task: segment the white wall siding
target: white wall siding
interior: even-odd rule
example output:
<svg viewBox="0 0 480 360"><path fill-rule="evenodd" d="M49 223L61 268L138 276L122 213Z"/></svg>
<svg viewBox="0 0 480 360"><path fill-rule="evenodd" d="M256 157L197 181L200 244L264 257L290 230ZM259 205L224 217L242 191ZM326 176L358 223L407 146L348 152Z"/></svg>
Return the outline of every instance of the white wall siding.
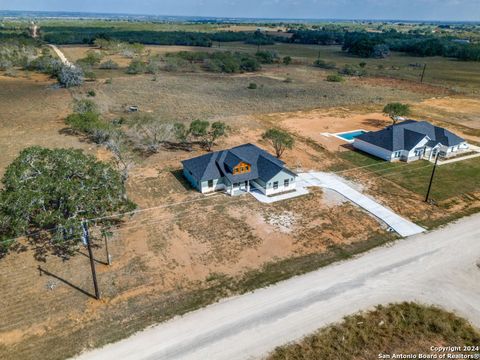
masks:
<svg viewBox="0 0 480 360"><path fill-rule="evenodd" d="M295 190L296 186L296 176L286 171L282 171L275 176L266 183L265 192L266 195L271 195L284 192L289 191ZM288 178L289 183L288 186L283 185ZM278 187L274 188L275 182L278 182Z"/></svg>
<svg viewBox="0 0 480 360"><path fill-rule="evenodd" d="M207 193L226 189L223 179L214 179L213 182L213 186L211 187L208 186L208 181L204 181L201 183L201 187L199 190L203 193Z"/></svg>
<svg viewBox="0 0 480 360"><path fill-rule="evenodd" d="M355 148L375 156L385 160L390 161L392 160L392 152L367 142L363 141L364 140L355 139L353 143L353 145Z"/></svg>

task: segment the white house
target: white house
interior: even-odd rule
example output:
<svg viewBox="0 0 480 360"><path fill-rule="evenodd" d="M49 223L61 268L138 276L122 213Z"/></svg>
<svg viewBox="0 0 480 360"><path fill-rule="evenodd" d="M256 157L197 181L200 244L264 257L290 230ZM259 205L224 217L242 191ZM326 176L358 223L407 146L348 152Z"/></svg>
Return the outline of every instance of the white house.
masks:
<svg viewBox="0 0 480 360"><path fill-rule="evenodd" d="M267 152L252 144L246 144L226 150L213 152L194 158L182 161L184 175L197 190L203 193L209 193L215 191L225 191L231 195L239 194L243 192L249 192L253 187L266 195L272 195L295 190L297 174L285 167L285 163Z"/></svg>
<svg viewBox="0 0 480 360"><path fill-rule="evenodd" d="M359 136L354 139L353 146L358 149L388 161L397 161L399 160L408 162L424 158L431 160L438 154L444 157L450 157L469 148L468 142L451 132L443 128L435 126L425 121L406 120L400 123L389 126L381 130L372 132L368 132Z"/></svg>

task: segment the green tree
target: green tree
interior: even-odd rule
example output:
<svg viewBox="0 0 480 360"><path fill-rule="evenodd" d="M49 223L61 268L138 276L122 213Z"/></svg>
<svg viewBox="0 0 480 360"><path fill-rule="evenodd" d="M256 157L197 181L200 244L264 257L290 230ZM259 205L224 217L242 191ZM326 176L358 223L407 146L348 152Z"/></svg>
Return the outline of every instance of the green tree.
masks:
<svg viewBox="0 0 480 360"><path fill-rule="evenodd" d="M394 126L398 121L400 116L401 117L408 116L410 113L410 107L408 104L404 104L396 102L394 103L390 103L384 106L383 113L391 118Z"/></svg>
<svg viewBox="0 0 480 360"><path fill-rule="evenodd" d="M210 125L208 121L199 120L195 120L191 122L189 131L192 136L196 138L204 138L207 134L209 126Z"/></svg>
<svg viewBox="0 0 480 360"><path fill-rule="evenodd" d="M127 199L125 188L120 175L111 165L97 161L93 156L84 154L81 150L67 149L50 149L38 147L31 147L22 151L18 158L8 167L2 180L3 188L0 193L0 242L4 245L2 250L5 255L12 243L4 240L32 233L29 239L35 247L37 256L44 258L48 252L64 257L70 257L81 242L81 230L80 223L82 218L90 219L104 217L110 214L128 211L134 208L134 204ZM105 225L114 221L105 219L96 221L96 225Z"/></svg>
<svg viewBox="0 0 480 360"><path fill-rule="evenodd" d="M274 147L277 158L281 158L281 157L286 149L292 149L294 144L294 138L287 132L283 130L273 128L266 131L262 136L262 138L270 143Z"/></svg>
<svg viewBox="0 0 480 360"><path fill-rule="evenodd" d="M224 136L226 136L228 130L228 126L225 123L221 122L215 122L213 123L212 123L204 139L205 147L207 151L211 151L212 148L215 142L215 141Z"/></svg>

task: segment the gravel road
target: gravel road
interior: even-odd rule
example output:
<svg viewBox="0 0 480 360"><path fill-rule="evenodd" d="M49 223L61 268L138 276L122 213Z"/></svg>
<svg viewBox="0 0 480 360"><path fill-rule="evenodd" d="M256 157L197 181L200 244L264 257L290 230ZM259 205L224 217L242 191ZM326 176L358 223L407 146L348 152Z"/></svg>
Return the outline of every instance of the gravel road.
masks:
<svg viewBox="0 0 480 360"><path fill-rule="evenodd" d="M126 359L230 359L258 359L277 346L302 337L327 324L341 320L343 316L373 307L377 304L410 300L439 305L469 319L474 325L480 326L480 270L476 264L480 257L480 213L435 231L416 235L370 252L349 261L341 262L251 293L229 299L148 329L122 341L82 355L78 359L87 360Z"/></svg>

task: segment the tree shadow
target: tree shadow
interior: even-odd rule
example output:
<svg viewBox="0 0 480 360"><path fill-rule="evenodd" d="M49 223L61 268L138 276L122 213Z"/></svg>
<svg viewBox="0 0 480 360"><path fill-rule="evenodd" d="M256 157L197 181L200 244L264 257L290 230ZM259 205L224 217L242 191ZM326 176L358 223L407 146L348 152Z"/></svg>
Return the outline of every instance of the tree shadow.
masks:
<svg viewBox="0 0 480 360"><path fill-rule="evenodd" d="M390 125L391 121L378 119L366 119L362 121L362 125L363 124L375 127L382 128L387 126Z"/></svg>
<svg viewBox="0 0 480 360"><path fill-rule="evenodd" d="M193 188L191 184L188 181L183 174L183 170L181 169L176 169L178 170L174 170L170 171L170 172L183 187L186 190L192 190Z"/></svg>
<svg viewBox="0 0 480 360"><path fill-rule="evenodd" d="M91 298L96 299L94 295L66 280L44 269L43 269L39 264L37 268L38 268L40 276L46 275L54 278L69 286L78 291Z"/></svg>

